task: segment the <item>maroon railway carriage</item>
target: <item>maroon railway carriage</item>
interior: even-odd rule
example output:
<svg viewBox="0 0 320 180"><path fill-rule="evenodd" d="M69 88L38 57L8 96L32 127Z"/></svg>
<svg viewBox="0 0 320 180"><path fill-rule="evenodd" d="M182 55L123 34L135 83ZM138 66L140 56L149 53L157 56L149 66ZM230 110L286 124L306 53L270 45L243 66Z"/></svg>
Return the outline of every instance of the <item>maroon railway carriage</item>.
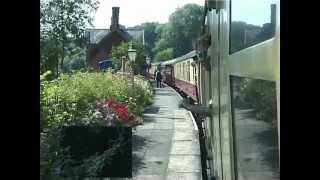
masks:
<svg viewBox="0 0 320 180"><path fill-rule="evenodd" d="M170 60L161 63L161 66L165 75L164 82L177 90L182 92L191 98L194 102L199 102L198 91L198 67L196 63L193 62L197 58L197 54L195 50L194 50L180 57Z"/></svg>

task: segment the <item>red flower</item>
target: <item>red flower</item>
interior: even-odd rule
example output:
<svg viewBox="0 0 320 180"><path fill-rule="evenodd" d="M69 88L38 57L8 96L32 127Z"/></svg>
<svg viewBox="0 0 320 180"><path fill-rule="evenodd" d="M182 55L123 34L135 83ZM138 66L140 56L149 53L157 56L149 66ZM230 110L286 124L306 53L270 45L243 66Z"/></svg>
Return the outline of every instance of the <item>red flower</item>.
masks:
<svg viewBox="0 0 320 180"><path fill-rule="evenodd" d="M106 106L112 109L118 108L117 107L118 105L111 99L110 99L105 102Z"/></svg>
<svg viewBox="0 0 320 180"><path fill-rule="evenodd" d="M117 113L120 118L121 121L128 122L129 120L129 114L127 110L127 107L124 105L117 105L119 106L115 109Z"/></svg>
<svg viewBox="0 0 320 180"><path fill-rule="evenodd" d="M109 108L113 110L114 112L115 110L115 112L119 118L119 122L126 123L130 121L130 116L128 112L127 106L125 105L120 105L118 104L110 98L108 99L103 103L103 107L105 108Z"/></svg>

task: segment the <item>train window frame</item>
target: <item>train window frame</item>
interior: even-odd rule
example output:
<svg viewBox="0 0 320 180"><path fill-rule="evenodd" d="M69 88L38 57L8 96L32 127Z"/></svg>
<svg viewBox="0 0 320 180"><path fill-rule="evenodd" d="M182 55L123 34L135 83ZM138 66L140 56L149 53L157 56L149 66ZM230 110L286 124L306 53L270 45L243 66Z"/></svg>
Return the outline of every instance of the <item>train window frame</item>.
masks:
<svg viewBox="0 0 320 180"><path fill-rule="evenodd" d="M182 68L181 63L178 64L179 68L179 77L178 75L179 79L181 79L182 73Z"/></svg>
<svg viewBox="0 0 320 180"><path fill-rule="evenodd" d="M269 80L261 79L253 77L249 77L233 75L229 75L230 95L230 103L231 117L231 121L232 145L232 151L233 163L232 161L233 167L234 179L237 180L239 180L239 173L238 160L239 162L238 148L237 135L238 137L237 131L236 124L235 107L234 95L235 89L234 91L234 86L233 82L235 78L239 78L256 80L260 80L274 83L275 85L275 97L274 95L275 101L275 106L277 106L277 97L276 92L277 94L276 87L276 82L272 80ZM278 141L278 139L280 135L278 133L278 127L279 129L278 122L279 120L276 114L277 119L276 120L276 138ZM277 146L279 147L280 144L279 140L278 142L277 140ZM280 162L280 155L278 158L278 162ZM279 148L278 149L278 153L280 152L280 148ZM279 180L280 178L280 173L279 175ZM277 114L277 113L278 112L274 113Z"/></svg>
<svg viewBox="0 0 320 180"><path fill-rule="evenodd" d="M183 68L182 74L182 78L185 82L186 81L185 74L186 74L185 71L186 70L185 67L185 62L183 62L182 65L182 70Z"/></svg>
<svg viewBox="0 0 320 180"><path fill-rule="evenodd" d="M187 68L187 81L190 82L191 80L190 73L190 69L191 65L190 67L190 61L187 61L187 66L186 64Z"/></svg>
<svg viewBox="0 0 320 180"><path fill-rule="evenodd" d="M272 27L273 29L273 35L270 37L266 39L255 43L248 46L244 46L244 47L238 50L236 50L232 52L231 49L232 48L231 45L232 37L231 39L232 25L232 1L234 0L230 0L229 5L229 32L228 36L229 36L228 40L229 46L228 51L229 55L231 55L244 50L248 49L252 47L263 43L274 38L275 38L275 36L276 26ZM274 4L277 10L278 6L275 2L274 2L273 4ZM275 15L274 15L276 18L277 13L275 9ZM272 16L272 12L270 9L270 16ZM277 23L275 19L275 24ZM270 22L271 24L271 21Z"/></svg>

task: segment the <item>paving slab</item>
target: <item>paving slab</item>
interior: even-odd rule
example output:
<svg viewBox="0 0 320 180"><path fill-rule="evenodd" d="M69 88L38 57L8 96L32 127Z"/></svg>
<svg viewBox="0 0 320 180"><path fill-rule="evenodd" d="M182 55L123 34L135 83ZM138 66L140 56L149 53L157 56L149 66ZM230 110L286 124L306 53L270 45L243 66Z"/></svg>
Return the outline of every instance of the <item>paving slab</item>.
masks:
<svg viewBox="0 0 320 180"><path fill-rule="evenodd" d="M133 180L163 180L165 179L164 175L138 175L135 177L133 177Z"/></svg>
<svg viewBox="0 0 320 180"><path fill-rule="evenodd" d="M167 177L167 180L201 180L201 173L169 173Z"/></svg>
<svg viewBox="0 0 320 180"><path fill-rule="evenodd" d="M155 92L154 100L153 104L146 109L143 117L144 121L144 125L137 126L133 132L133 140L132 144L133 152L132 160L133 166L133 176L130 180L166 180L168 179L173 180L177 179L196 180L201 179L201 169L199 145L197 133L194 129L193 124L188 112L184 109L179 108L179 98L176 93L170 87L165 87L163 88L154 88Z"/></svg>
<svg viewBox="0 0 320 180"><path fill-rule="evenodd" d="M168 171L172 173L177 173L175 172L184 173L188 172L193 173L200 173L201 171L201 164L199 156L193 155L172 155L169 160Z"/></svg>
<svg viewBox="0 0 320 180"><path fill-rule="evenodd" d="M199 142L193 141L177 141L173 143L171 153L169 154L176 155L199 155L200 157L200 149L198 145L199 145Z"/></svg>

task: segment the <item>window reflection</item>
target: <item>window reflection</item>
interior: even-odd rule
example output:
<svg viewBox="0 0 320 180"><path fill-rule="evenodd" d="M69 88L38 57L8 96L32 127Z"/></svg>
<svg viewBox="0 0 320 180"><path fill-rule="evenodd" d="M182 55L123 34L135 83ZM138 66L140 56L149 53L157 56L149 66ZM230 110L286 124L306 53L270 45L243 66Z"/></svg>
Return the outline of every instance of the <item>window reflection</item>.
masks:
<svg viewBox="0 0 320 180"><path fill-rule="evenodd" d="M231 11L230 44L230 53L233 53L261 42L271 38L274 36L275 32L276 10L276 6L274 0L244 0L246 1L233 0L231 3Z"/></svg>
<svg viewBox="0 0 320 180"><path fill-rule="evenodd" d="M236 172L238 180L275 180L280 179L279 160L279 152L277 128L276 94L275 82L269 81L237 77L231 77L232 93L232 99L233 119L235 142Z"/></svg>

